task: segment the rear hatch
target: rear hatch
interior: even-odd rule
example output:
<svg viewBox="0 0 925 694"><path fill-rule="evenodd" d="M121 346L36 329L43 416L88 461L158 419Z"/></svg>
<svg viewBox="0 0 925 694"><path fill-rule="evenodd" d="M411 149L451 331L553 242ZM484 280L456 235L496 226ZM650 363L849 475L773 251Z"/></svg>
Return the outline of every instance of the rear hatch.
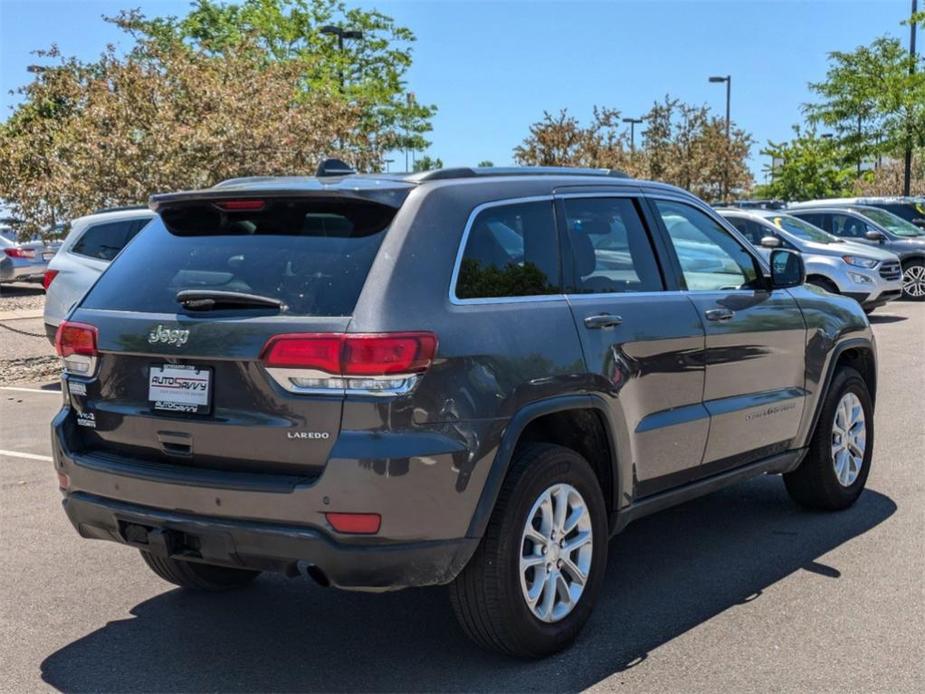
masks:
<svg viewBox="0 0 925 694"><path fill-rule="evenodd" d="M101 277L69 320L96 329L95 378L69 376L77 426L70 445L75 452L98 458L249 473L271 473L313 478L321 472L339 433L344 393L292 392L261 360L270 339L281 334L344 334L376 253L407 190L400 189L378 199L320 191L313 194L249 194L242 191L172 195L156 204L161 215L142 231Z"/></svg>

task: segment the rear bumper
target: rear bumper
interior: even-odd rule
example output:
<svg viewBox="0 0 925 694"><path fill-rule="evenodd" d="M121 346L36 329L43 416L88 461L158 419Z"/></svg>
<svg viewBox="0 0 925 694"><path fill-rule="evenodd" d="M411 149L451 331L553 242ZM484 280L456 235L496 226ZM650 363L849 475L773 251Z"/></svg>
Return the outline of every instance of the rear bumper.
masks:
<svg viewBox="0 0 925 694"><path fill-rule="evenodd" d="M281 572L290 576L315 565L333 586L361 590L383 590L448 583L461 571L478 545L478 539L466 535L484 483L481 469L460 486L456 453L440 451L449 445L442 436L412 437L425 448L419 454L407 449L398 452L386 434L378 434L361 445L342 435L352 448L350 457L332 456L319 478L305 478L292 475L217 470L156 460L131 459L100 452L83 452L70 444L78 439L76 410L66 404L52 422L52 448L56 470L69 478L64 504L68 516L83 537L113 541L203 562ZM329 511L379 513L383 521L377 535L353 535L336 532L324 519ZM125 523L143 526L152 540L138 543L125 534ZM188 543L174 541L187 534L202 547L200 556L190 556ZM66 399L83 399L70 393L71 381L65 378ZM403 455L398 466L390 455Z"/></svg>
<svg viewBox="0 0 925 694"><path fill-rule="evenodd" d="M409 587L449 583L460 572L476 548L478 539L464 539L406 543L372 544L348 544L336 542L320 529L195 515L155 509L79 492L66 495L63 503L67 516L83 538L114 541L165 556L228 566L278 572L291 576L309 572L317 579L343 589L382 591Z"/></svg>

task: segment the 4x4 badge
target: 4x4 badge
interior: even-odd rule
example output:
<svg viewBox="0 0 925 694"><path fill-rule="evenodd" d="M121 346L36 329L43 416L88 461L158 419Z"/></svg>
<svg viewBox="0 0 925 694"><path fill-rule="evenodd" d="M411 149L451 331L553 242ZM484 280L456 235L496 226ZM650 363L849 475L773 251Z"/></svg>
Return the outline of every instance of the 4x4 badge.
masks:
<svg viewBox="0 0 925 694"><path fill-rule="evenodd" d="M149 333L148 340L149 344L164 343L174 345L178 347L182 346L187 342L189 335L189 330L185 329L169 329L160 324Z"/></svg>

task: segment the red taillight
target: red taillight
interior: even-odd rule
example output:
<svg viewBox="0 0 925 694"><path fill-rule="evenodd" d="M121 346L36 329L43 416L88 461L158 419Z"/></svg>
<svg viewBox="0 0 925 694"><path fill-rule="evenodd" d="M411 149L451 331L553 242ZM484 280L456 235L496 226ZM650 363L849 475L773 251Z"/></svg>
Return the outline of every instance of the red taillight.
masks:
<svg viewBox="0 0 925 694"><path fill-rule="evenodd" d="M340 374L343 345L343 335L297 334L284 334L270 338L263 351L263 358L266 366L276 368L316 369L331 374Z"/></svg>
<svg viewBox="0 0 925 694"><path fill-rule="evenodd" d="M56 335L56 350L58 355L65 359L72 355L91 357L97 357L97 338L98 332L96 327L88 324L64 321L59 325Z"/></svg>
<svg viewBox="0 0 925 694"><path fill-rule="evenodd" d="M353 376L371 376L420 373L428 368L436 353L437 339L432 333L420 332L365 334L286 334L275 336L269 340L263 351L262 357L267 367L318 370L332 375Z"/></svg>
<svg viewBox="0 0 925 694"><path fill-rule="evenodd" d="M59 272L58 270L46 270L43 276L42 284L43 288L47 290L50 285L53 281Z"/></svg>
<svg viewBox="0 0 925 694"><path fill-rule="evenodd" d="M434 357L436 349L436 337L429 333L396 333L377 335L346 335L343 357L343 373L347 375L383 375L416 373L426 370Z"/></svg>
<svg viewBox="0 0 925 694"><path fill-rule="evenodd" d="M6 255L12 258L34 259L35 255L35 251L31 249L16 247L3 249Z"/></svg>
<svg viewBox="0 0 925 694"><path fill-rule="evenodd" d="M380 514L372 513L335 513L325 513L326 519L335 530L342 533L359 534L374 534L379 531L381 524L381 518Z"/></svg>
<svg viewBox="0 0 925 694"><path fill-rule="evenodd" d="M245 200L228 200L215 203L219 208L225 211L259 211L264 209L265 205L265 200L243 199Z"/></svg>

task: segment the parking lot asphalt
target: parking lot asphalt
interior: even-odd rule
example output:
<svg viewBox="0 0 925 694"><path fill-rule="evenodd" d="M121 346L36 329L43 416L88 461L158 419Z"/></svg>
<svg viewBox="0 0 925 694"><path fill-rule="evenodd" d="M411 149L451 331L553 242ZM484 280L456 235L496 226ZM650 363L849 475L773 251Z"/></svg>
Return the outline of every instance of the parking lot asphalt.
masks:
<svg viewBox="0 0 925 694"><path fill-rule="evenodd" d="M422 589L379 595L338 592L301 580L264 575L250 590L216 595L194 595L172 588L149 572L133 549L80 539L62 514L50 458L48 422L61 404L54 383L0 391L0 692L50 688L73 691L419 691L627 689L646 692L733 691L925 691L925 408L925 304L893 303L872 317L881 355L875 448L868 488L854 508L835 514L805 512L791 504L778 477L763 478L699 499L635 523L612 542L607 584L591 621L573 648L544 662L522 662L484 653L466 641L453 619L444 588Z"/></svg>

